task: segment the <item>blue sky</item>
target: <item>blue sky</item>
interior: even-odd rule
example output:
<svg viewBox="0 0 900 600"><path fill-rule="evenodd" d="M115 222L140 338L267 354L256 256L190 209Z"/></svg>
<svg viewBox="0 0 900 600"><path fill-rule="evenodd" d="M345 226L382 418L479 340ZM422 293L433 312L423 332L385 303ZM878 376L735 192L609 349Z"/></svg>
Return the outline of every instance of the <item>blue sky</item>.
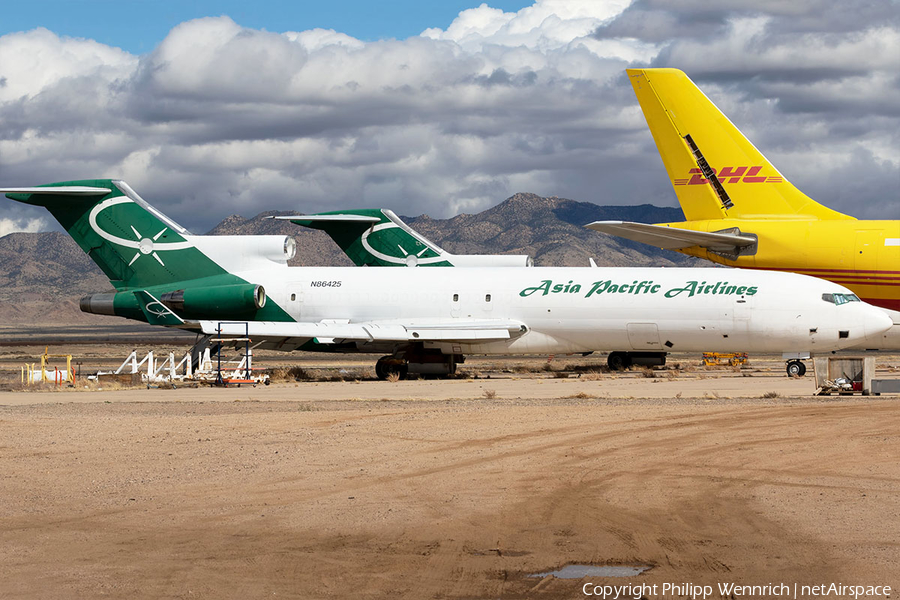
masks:
<svg viewBox="0 0 900 600"><path fill-rule="evenodd" d="M428 27L446 27L463 10L477 6L477 2L462 0L442 0L435 2L419 0L325 0L310 1L266 0L259 2L231 0L39 0L4 3L0 20L0 34L44 27L60 35L87 38L137 54L149 53L177 24L196 18L227 15L242 26L278 32L306 30L316 28L334 29L364 41L392 38L403 39L420 33ZM521 0L496 0L489 3L493 7L514 12L533 3Z"/></svg>

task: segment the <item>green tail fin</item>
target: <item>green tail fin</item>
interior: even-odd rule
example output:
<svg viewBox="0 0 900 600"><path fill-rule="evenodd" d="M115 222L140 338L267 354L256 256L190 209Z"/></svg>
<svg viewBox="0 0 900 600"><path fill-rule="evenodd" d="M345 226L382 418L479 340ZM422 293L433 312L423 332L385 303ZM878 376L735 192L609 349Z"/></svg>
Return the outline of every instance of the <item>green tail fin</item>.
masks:
<svg viewBox="0 0 900 600"><path fill-rule="evenodd" d="M309 228L325 231L357 266L406 266L412 264L420 266L454 266L448 259L451 255L410 228L391 211L386 209L361 209L357 210L338 211L291 217L278 217Z"/></svg>
<svg viewBox="0 0 900 600"><path fill-rule="evenodd" d="M126 183L116 180L102 179L61 182L33 188L9 188L0 190L11 199L28 204L45 207L79 245L103 271L117 289L122 290L147 287L223 274L224 270L195 247L188 231L145 202Z"/></svg>

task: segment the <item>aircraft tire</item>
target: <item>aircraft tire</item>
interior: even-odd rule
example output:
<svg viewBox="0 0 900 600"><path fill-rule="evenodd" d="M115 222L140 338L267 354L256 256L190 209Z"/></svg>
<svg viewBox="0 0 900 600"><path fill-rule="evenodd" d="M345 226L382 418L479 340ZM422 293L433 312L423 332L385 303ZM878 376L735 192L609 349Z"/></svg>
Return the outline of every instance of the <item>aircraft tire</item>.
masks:
<svg viewBox="0 0 900 600"><path fill-rule="evenodd" d="M388 372L386 368L385 361L386 357L382 357L376 362L375 367L376 377L380 380L386 380L388 376Z"/></svg>
<svg viewBox="0 0 900 600"><path fill-rule="evenodd" d="M376 376L381 380L385 380L393 373L398 374L400 379L407 379L408 369L405 361L389 355L381 357L377 362L375 366Z"/></svg>
<svg viewBox="0 0 900 600"><path fill-rule="evenodd" d="M607 365L611 371L623 371L629 367L631 363L631 361L627 353L623 352L611 352L607 359Z"/></svg>
<svg viewBox="0 0 900 600"><path fill-rule="evenodd" d="M806 372L806 365L802 361L796 360L792 360L787 362L786 367L787 376L791 377L795 376L800 377L804 376Z"/></svg>

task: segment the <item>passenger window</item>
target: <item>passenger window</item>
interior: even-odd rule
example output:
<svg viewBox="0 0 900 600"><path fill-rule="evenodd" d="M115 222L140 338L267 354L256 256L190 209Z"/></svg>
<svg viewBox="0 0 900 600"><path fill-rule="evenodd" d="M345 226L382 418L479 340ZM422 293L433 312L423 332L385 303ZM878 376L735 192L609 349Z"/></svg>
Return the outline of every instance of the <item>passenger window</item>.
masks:
<svg viewBox="0 0 900 600"><path fill-rule="evenodd" d="M491 302L491 294L486 294L485 297L485 302Z"/></svg>
<svg viewBox="0 0 900 600"><path fill-rule="evenodd" d="M290 297L291 302L296 300L296 294L294 293L292 293Z"/></svg>
<svg viewBox="0 0 900 600"><path fill-rule="evenodd" d="M823 300L830 303L835 303L834 295L829 293L823 293L822 296L822 300Z"/></svg>
<svg viewBox="0 0 900 600"><path fill-rule="evenodd" d="M453 302L458 302L459 300L459 296L458 294L454 294L453 297Z"/></svg>

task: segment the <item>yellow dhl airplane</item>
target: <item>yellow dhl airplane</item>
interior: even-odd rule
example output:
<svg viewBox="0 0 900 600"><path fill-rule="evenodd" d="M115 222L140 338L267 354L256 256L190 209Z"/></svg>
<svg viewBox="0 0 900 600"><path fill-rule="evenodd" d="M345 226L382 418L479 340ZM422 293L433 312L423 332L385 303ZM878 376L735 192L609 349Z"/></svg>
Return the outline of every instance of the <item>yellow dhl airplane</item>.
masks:
<svg viewBox="0 0 900 600"><path fill-rule="evenodd" d="M858 220L815 202L790 183L681 70L674 69L631 69L627 72L687 221L654 225L617 221L602 221L589 224L589 228L734 267L790 271L827 279L850 288L863 300L888 310L897 325L900 319L900 220ZM892 348L900 339L896 325L889 334Z"/></svg>

